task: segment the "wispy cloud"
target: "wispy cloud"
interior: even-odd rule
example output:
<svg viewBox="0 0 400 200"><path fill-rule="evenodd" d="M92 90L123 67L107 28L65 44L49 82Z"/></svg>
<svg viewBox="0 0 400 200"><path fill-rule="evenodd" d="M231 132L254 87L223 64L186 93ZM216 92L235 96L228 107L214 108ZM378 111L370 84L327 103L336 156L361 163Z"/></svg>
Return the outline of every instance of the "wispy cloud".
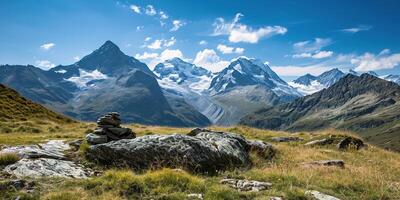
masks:
<svg viewBox="0 0 400 200"><path fill-rule="evenodd" d="M350 28L343 29L341 30L342 32L351 33L356 33L362 31L367 31L373 28L371 27L373 26L360 25L359 26Z"/></svg>
<svg viewBox="0 0 400 200"><path fill-rule="evenodd" d="M134 12L138 14L141 14L141 11L139 6L135 5L130 5L130 9Z"/></svg>
<svg viewBox="0 0 400 200"><path fill-rule="evenodd" d="M48 70L55 67L55 66L56 65L51 62L47 60L37 60L35 63L37 67L38 67L44 70Z"/></svg>
<svg viewBox="0 0 400 200"><path fill-rule="evenodd" d="M178 30L183 26L186 24L186 23L181 20L173 20L172 23L173 27L169 30L173 32Z"/></svg>
<svg viewBox="0 0 400 200"><path fill-rule="evenodd" d="M231 54L235 53L238 54L242 54L244 52L244 48L236 48L228 46L221 44L220 43L217 47L217 48L221 53L226 54Z"/></svg>
<svg viewBox="0 0 400 200"><path fill-rule="evenodd" d="M207 45L208 44L207 41L203 40L202 39L199 43L199 45Z"/></svg>
<svg viewBox="0 0 400 200"><path fill-rule="evenodd" d="M392 54L390 54L390 50L386 49L384 49L377 55L368 52L363 55L351 59L351 63L355 66L355 70L358 71L364 72L369 71L388 69L392 69L400 64L400 53Z"/></svg>
<svg viewBox="0 0 400 200"><path fill-rule="evenodd" d="M150 49L160 49L166 47L170 47L174 45L176 41L177 40L173 37L169 38L171 39L157 39L155 40L151 43L147 45L143 45L146 47ZM145 40L146 42L151 40L151 37L150 39L146 38Z"/></svg>
<svg viewBox="0 0 400 200"><path fill-rule="evenodd" d="M318 51L314 53L305 53L295 54L291 56L294 58L306 58L321 59L330 57L334 54L333 53L332 51Z"/></svg>
<svg viewBox="0 0 400 200"><path fill-rule="evenodd" d="M165 50L160 53L161 54L155 53L151 53L145 52L142 54L137 54L136 53L135 58L142 60L148 65L150 69L154 69L154 68L157 64L165 61L166 60L174 58L180 58L183 60L190 61L190 59L185 58L183 55L182 51L178 49L165 49Z"/></svg>
<svg viewBox="0 0 400 200"><path fill-rule="evenodd" d="M151 16L153 16L157 14L157 13L153 5L147 5L145 9L145 14Z"/></svg>
<svg viewBox="0 0 400 200"><path fill-rule="evenodd" d="M236 43L240 42L251 43L257 43L261 38L268 37L275 35L282 35L287 32L287 28L280 26L266 26L259 28L252 28L247 25L239 23L239 21L243 14L237 13L234 18L231 22L227 22L222 18L217 18L213 25L214 29L213 36L225 35L229 35L229 41Z"/></svg>
<svg viewBox="0 0 400 200"><path fill-rule="evenodd" d="M39 47L45 50L49 50L54 47L55 47L55 43L46 43L42 45Z"/></svg>
<svg viewBox="0 0 400 200"><path fill-rule="evenodd" d="M314 40L310 40L298 42L293 44L293 49L297 52L303 53L306 52L306 53L319 51L323 48L331 44L332 44L332 40L329 38L315 38Z"/></svg>

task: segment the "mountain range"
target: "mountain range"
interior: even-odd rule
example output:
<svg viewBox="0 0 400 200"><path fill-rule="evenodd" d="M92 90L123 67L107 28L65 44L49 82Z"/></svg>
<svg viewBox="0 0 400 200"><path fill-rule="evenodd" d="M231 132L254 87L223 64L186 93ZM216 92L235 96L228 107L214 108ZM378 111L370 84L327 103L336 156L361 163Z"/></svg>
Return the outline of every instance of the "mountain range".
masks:
<svg viewBox="0 0 400 200"><path fill-rule="evenodd" d="M400 150L398 135L400 132L400 86L392 82L390 82L369 74L363 74L359 76L348 74L330 87L313 94L296 99L292 102L260 110L243 118L241 124L260 128L295 131L308 131L332 128L350 130L358 133L369 141L378 145L393 149Z"/></svg>
<svg viewBox="0 0 400 200"><path fill-rule="evenodd" d="M307 74L288 83L281 79L267 64L255 59L242 56L232 60L228 66L217 74L179 58L170 59L156 65L154 70L150 70L145 63L125 54L112 41L107 41L99 48L72 65L60 65L46 71L34 66L8 65L0 66L0 82L16 90L26 98L78 120L93 121L108 111L119 111L126 122L152 125L183 126L233 125L238 123L265 128L292 130L312 130L329 127L343 128L356 131L373 130L390 134L399 130L392 126L387 130L379 129L388 124L395 123L396 113L397 97L378 93L390 86L395 92L400 80L398 75L379 76L373 72L367 72L371 75L360 74L351 70L347 74L336 68L325 72L318 76ZM380 120L370 117L383 115L374 111L385 110L390 113ZM354 81L354 87L347 86ZM322 120L314 122L318 117Z"/></svg>

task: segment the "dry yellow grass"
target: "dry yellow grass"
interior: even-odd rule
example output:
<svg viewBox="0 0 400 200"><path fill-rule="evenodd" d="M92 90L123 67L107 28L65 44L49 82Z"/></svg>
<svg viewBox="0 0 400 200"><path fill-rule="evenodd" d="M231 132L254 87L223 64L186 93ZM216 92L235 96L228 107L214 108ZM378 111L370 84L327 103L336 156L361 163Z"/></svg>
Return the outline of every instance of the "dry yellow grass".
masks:
<svg viewBox="0 0 400 200"><path fill-rule="evenodd" d="M278 151L276 158L272 162L268 162L252 154L254 164L253 168L247 171L238 170L229 172L224 172L216 176L201 176L164 169L156 171L150 171L144 174L136 174L127 169L123 170L109 170L102 176L86 180L62 180L56 181L45 179L37 182L42 185L40 193L44 199L73 199L77 197L83 199L184 199L188 193L203 193L206 199L266 199L270 196L282 196L286 199L308 199L304 194L304 190L313 189L344 199L364 199L368 200L385 199L400 199L400 153L388 151L370 145L365 149L360 150L338 151L334 145L322 147L309 147L302 145L308 141L325 137L329 135L352 135L352 133L333 130L328 130L311 133L302 132L296 133L291 133L263 130L245 127L210 127L215 130L229 131L241 134L250 139L260 139L268 142L271 137L286 135L294 135L304 138L304 142L274 143ZM19 133L7 134L0 134L0 144L15 144L32 143L51 138L60 138L69 139L82 138L86 130L93 129L95 125L82 123L60 127L62 131L57 133L51 133L45 130L49 124L42 127L43 132L34 134ZM246 192L239 192L226 186L220 185L219 180L224 177L244 178L274 183L272 189L258 193ZM189 132L191 128L182 128L147 126L132 124L127 126L133 129L139 135L185 133ZM329 167L320 167L306 168L301 163L325 159L342 159L345 163L345 168Z"/></svg>

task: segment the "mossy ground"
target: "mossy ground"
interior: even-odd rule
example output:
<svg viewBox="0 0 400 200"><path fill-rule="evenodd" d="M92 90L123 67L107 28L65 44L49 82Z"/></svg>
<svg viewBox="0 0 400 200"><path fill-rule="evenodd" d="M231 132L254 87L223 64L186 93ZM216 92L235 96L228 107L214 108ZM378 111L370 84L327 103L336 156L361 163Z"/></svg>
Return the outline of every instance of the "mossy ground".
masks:
<svg viewBox="0 0 400 200"><path fill-rule="evenodd" d="M222 172L217 176L207 176L192 174L180 170L168 169L162 169L139 174L127 169L107 169L103 175L85 180L64 179L54 178L36 179L37 185L33 193L28 193L23 190L9 190L0 192L0 199L12 198L19 196L23 199L138 199L185 199L188 193L199 193L204 194L205 199L267 199L271 196L281 196L287 199L309 199L304 194L305 190L314 189L337 197L341 199L363 199L367 200L386 199L400 199L400 153L388 151L370 145L367 149L358 150L340 151L333 146L319 147L309 147L302 145L308 141L325 137L329 135L348 135L352 133L332 130L311 133L305 132L293 133L297 136L304 138L303 142L279 143L273 143L278 151L275 159L270 163L255 155L252 155L254 166L249 170L245 171L239 170L227 172ZM42 124L33 123L35 128L40 129L39 133L14 132L10 133L0 133L0 145L7 145L26 144L42 142L49 139L64 139L69 140L83 138L86 132L96 127L92 123L80 123L59 125L50 122ZM273 185L272 189L260 192L239 192L226 186L219 184L219 180L226 177L241 178L271 182ZM260 139L268 142L270 138L275 136L294 135L289 133L256 129L245 127L210 127L211 129L235 132L243 135L249 139ZM157 134L188 133L191 128L156 127L133 124L127 126L133 129L138 135ZM306 168L300 163L322 159L341 159L345 161L345 168L329 167L320 167ZM50 131L57 126L57 131Z"/></svg>

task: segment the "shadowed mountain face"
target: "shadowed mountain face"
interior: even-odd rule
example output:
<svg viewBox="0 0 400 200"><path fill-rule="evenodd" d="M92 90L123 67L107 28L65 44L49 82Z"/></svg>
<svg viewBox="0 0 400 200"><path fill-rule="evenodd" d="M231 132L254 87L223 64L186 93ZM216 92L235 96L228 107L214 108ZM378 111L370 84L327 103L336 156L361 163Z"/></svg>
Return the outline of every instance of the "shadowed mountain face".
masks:
<svg viewBox="0 0 400 200"><path fill-rule="evenodd" d="M397 135L400 131L400 86L394 83L383 80L368 74L364 74L359 77L349 74L330 87L314 94L300 98L290 103L261 110L242 119L241 124L262 128L270 129L293 130L316 130L330 127L355 131L372 142L383 146L392 148L400 142ZM400 150L399 146L394 148Z"/></svg>
<svg viewBox="0 0 400 200"><path fill-rule="evenodd" d="M38 104L26 99L18 94L19 93L12 89L0 84L0 121L18 120L17 121L23 120L23 121L35 119L36 120L47 120L57 122L72 122L72 120L66 117L56 113Z"/></svg>
<svg viewBox="0 0 400 200"><path fill-rule="evenodd" d="M31 66L1 66L0 82L9 85L22 93L26 97L43 104L55 110L80 120L94 121L100 116L107 112L112 111L120 112L124 117L124 122L131 122L155 125L184 126L204 126L210 123L205 116L195 110L189 112L181 107L190 107L186 102L179 99L179 104L175 103L173 95L166 98L158 84L154 74L149 70L145 64L140 62L134 58L126 55L112 42L106 41L101 47L79 61L72 65L66 66L58 66L48 71L44 71L38 68Z"/></svg>

